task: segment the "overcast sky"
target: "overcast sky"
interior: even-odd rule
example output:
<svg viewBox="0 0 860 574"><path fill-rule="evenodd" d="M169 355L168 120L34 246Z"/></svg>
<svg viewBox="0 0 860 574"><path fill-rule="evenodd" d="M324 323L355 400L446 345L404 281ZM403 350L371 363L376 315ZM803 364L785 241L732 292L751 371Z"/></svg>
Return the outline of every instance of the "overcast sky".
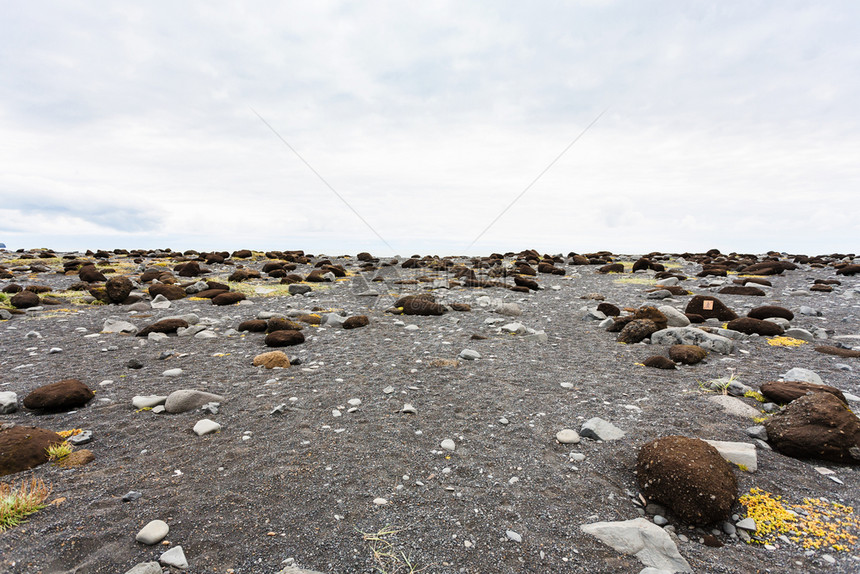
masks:
<svg viewBox="0 0 860 574"><path fill-rule="evenodd" d="M198 2L5 2L0 23L0 240L10 248L51 248L300 249L315 253L452 254L534 249L552 254L606 249L621 253L721 250L757 253L773 249L805 254L860 251L860 3L659 1L499 2ZM482 231L581 133L582 137L475 243ZM255 114L255 110L325 180L326 184ZM367 222L368 226L329 188L329 184Z"/></svg>

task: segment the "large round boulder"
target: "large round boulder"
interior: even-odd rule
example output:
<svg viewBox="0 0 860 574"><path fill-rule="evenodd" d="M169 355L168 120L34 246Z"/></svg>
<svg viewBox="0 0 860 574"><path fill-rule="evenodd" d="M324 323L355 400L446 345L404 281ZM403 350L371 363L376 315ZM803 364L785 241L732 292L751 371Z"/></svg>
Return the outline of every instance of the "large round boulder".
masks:
<svg viewBox="0 0 860 574"><path fill-rule="evenodd" d="M151 285L148 290L151 297L154 298L159 294L172 301L181 299L186 297L187 294L184 288L178 285L160 283L160 284Z"/></svg>
<svg viewBox="0 0 860 574"><path fill-rule="evenodd" d="M833 394L826 392L819 392L805 395L793 401L783 410L773 416L764 423L770 442L777 451L791 457L817 459L856 465L860 464L860 420L847 406Z"/></svg>
<svg viewBox="0 0 860 574"><path fill-rule="evenodd" d="M395 307L402 308L405 315L441 315L445 313L445 309L443 305L438 304L432 296L421 296L408 296L402 297L395 302Z"/></svg>
<svg viewBox="0 0 860 574"><path fill-rule="evenodd" d="M345 329L353 329L363 327L369 325L370 321L368 317L364 315L359 315L355 316L352 316L348 318L343 322L342 327Z"/></svg>
<svg viewBox="0 0 860 574"><path fill-rule="evenodd" d="M46 450L50 445L62 443L63 439L55 432L36 427L20 426L14 426L0 431L0 476L4 476L32 468L48 461Z"/></svg>
<svg viewBox="0 0 860 574"><path fill-rule="evenodd" d="M110 278L105 284L105 291L111 303L121 303L127 299L134 287L133 284L128 277L118 275Z"/></svg>
<svg viewBox="0 0 860 574"><path fill-rule="evenodd" d="M36 389L29 393L23 400L23 404L27 409L57 412L71 410L86 404L94 397L94 392L78 379L65 379Z"/></svg>
<svg viewBox="0 0 860 574"><path fill-rule="evenodd" d="M748 334L757 334L763 336L776 336L784 334L784 329L778 324L774 322L747 317L742 317L730 321L726 324L728 329Z"/></svg>
<svg viewBox="0 0 860 574"><path fill-rule="evenodd" d="M641 341L658 331L657 325L651 319L634 319L625 325L617 337L616 341L620 343L633 344Z"/></svg>
<svg viewBox="0 0 860 574"><path fill-rule="evenodd" d="M770 305L766 305L751 309L746 316L756 319L764 320L770 318L782 318L790 321L794 319L794 315L793 312L786 308L780 306Z"/></svg>
<svg viewBox="0 0 860 574"><path fill-rule="evenodd" d="M706 319L713 318L723 321L730 321L737 318L737 314L715 297L702 295L695 295L688 303L685 309L685 314L698 315Z"/></svg>
<svg viewBox="0 0 860 574"><path fill-rule="evenodd" d="M302 343L306 340L304 336L300 331L294 330L278 330L268 334L265 339L265 345L269 347L280 347L297 345Z"/></svg>
<svg viewBox="0 0 860 574"><path fill-rule="evenodd" d="M637 460L637 478L642 494L651 501L657 502L671 509L680 519L693 524L709 524L725 520L731 513L731 509L738 496L738 483L730 465L713 446L699 439L673 435L661 438L648 443L641 448Z"/></svg>
<svg viewBox="0 0 860 574"><path fill-rule="evenodd" d="M35 307L40 305L40 299L38 295L30 291L21 291L11 297L9 302L17 309L25 309Z"/></svg>

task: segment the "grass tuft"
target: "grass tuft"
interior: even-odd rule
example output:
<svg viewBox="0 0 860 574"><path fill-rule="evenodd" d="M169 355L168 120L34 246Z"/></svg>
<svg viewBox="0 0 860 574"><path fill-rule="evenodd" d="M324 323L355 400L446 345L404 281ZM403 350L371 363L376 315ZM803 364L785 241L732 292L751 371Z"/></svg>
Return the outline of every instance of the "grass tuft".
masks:
<svg viewBox="0 0 860 574"><path fill-rule="evenodd" d="M33 478L29 481L23 481L18 487L5 483L0 483L0 533L17 525L24 521L25 517L30 515L45 507L44 502L51 490L42 480Z"/></svg>
<svg viewBox="0 0 860 574"><path fill-rule="evenodd" d="M71 454L75 448L71 444L64 440L63 442L51 445L45 449L50 461L59 461Z"/></svg>
<svg viewBox="0 0 860 574"><path fill-rule="evenodd" d="M407 554L396 549L392 538L396 538L396 534L404 530L388 526L384 526L381 530L371 533L358 530L371 553L374 566L374 570L380 574L417 574L428 567L418 567Z"/></svg>

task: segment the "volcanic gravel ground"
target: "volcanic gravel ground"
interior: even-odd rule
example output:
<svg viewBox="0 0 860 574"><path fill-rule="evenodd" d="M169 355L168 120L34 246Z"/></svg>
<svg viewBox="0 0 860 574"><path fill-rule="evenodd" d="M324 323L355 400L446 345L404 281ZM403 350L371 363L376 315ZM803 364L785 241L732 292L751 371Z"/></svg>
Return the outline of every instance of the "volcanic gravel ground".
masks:
<svg viewBox="0 0 860 574"><path fill-rule="evenodd" d="M542 291L527 295L497 288L436 290L441 301L471 303L472 311L429 317L402 317L383 313L405 286L371 283L384 294L377 300L359 296L355 280L315 286L315 297L255 297L250 304L216 308L207 301L176 300L170 309L131 314L123 306L89 305L50 307L0 323L0 390L15 390L21 398L36 387L74 376L98 392L88 406L75 412L38 416L24 410L0 417L0 422L59 429L92 429L93 463L66 471L49 463L2 480L43 479L53 487L49 500L63 498L0 536L0 571L12 573L118 573L159 556L168 546L135 543L135 533L152 519L169 523L168 543L183 546L192 572L275 573L291 558L305 568L334 573L373 572L379 566L362 534L394 529L385 539L423 571L442 573L545 572L630 573L645 567L634 557L624 556L579 529L583 523L638 518L631 496L639 492L634 467L640 445L669 433L714 440L752 442L744 431L753 421L726 414L701 391L699 383L730 375L755 388L794 367L807 367L841 390L860 396L859 362L814 352L812 344L774 348L761 336L737 343L740 351L728 356L712 354L701 364L667 372L636 365L665 347L620 344L580 310L598 302L579 298L592 292L621 307L668 304L683 310L690 295L657 302L645 299L650 284L636 283L648 274L601 275L587 267L566 267L568 276L539 275ZM691 540L677 546L696 572L857 572L857 544L848 552L828 552L838 560L834 566L792 544L769 550L718 535L725 546L714 549L698 541L714 527L690 528L668 514L671 525ZM860 509L860 476L856 468L791 458L759 448L757 473L737 472L741 495L756 486L798 504L805 497L822 497ZM786 296L786 288L808 288L814 279L833 277L833 269L802 268L773 278L767 297L716 295L740 315L758 305L810 306L822 311L823 317L796 316L792 326L828 328L835 335L860 335L859 299L840 295L859 280L845 276L835 292ZM219 336L260 312L315 307L369 315L371 326L357 329L306 327L307 342L284 350L304 361L287 369L265 370L251 366L252 357L267 350L261 333ZM114 333L90 338L111 315L143 327L162 317L192 312L219 321L216 340L172 337L162 343ZM201 389L226 396L219 413L154 414L131 407L134 395L165 394L180 388ZM547 343L525 341L521 336L500 334L483 320L499 316L477 302L484 295L520 304L522 317L505 318L548 333ZM554 437L563 427L577 430L590 417L602 417L627 432L623 440L562 445ZM453 359L464 348L477 350L483 358L453 367L431 366L432 359ZM696 294L717 294L697 286L711 282L693 277L699 266L684 264L675 269L692 277L681 285ZM218 434L199 437L190 430L204 416L224 425ZM62 289L76 278L42 273L30 281ZM832 467L844 484L840 485L815 471L814 466ZM130 489L144 496L127 504L120 499ZM439 447L447 437L457 444L453 453ZM176 379L161 374L172 367L184 370ZM143 362L141 370L125 368L131 358ZM417 414L400 413L405 402L413 404ZM586 455L583 462L570 462L571 451ZM507 529L522 535L519 543L506 538ZM396 320L419 326L416 332L395 324ZM362 400L356 411L346 412L353 398ZM284 414L269 414L281 403L288 405ZM38 331L41 339L25 339L28 331Z"/></svg>

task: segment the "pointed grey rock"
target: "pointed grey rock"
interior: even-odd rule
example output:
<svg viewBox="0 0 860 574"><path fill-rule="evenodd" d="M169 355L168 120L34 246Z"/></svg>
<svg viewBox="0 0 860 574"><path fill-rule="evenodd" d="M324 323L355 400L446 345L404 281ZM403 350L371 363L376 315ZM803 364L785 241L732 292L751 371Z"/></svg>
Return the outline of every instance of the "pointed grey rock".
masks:
<svg viewBox="0 0 860 574"><path fill-rule="evenodd" d="M621 553L635 556L643 565L671 572L692 572L690 565L680 554L674 542L666 531L644 518L638 518L633 520L614 522L599 522L580 526L581 530L596 537L604 543Z"/></svg>

